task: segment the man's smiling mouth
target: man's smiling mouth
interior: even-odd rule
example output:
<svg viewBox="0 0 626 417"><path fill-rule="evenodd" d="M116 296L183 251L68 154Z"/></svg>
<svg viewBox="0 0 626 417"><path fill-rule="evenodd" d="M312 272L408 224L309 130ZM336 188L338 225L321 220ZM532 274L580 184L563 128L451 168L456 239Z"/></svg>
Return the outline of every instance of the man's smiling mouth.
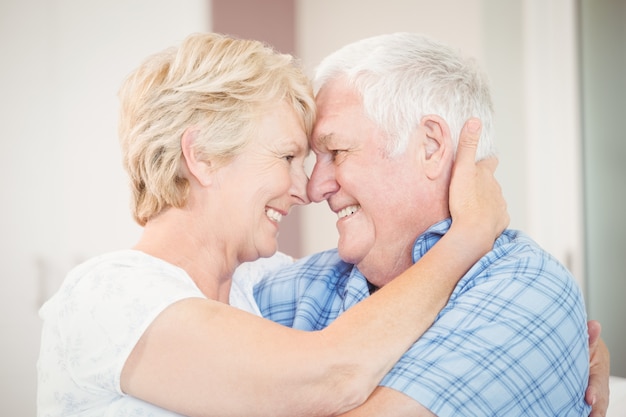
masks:
<svg viewBox="0 0 626 417"><path fill-rule="evenodd" d="M341 219L351 215L355 213L360 210L361 206L359 205L353 205L342 209L337 213L339 219Z"/></svg>

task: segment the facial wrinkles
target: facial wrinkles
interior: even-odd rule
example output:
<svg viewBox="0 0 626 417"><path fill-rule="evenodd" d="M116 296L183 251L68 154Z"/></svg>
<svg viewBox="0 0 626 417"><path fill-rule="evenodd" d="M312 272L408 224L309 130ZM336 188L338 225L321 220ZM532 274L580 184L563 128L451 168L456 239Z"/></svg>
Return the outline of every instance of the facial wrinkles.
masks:
<svg viewBox="0 0 626 417"><path fill-rule="evenodd" d="M292 203L287 200L291 189L298 186L299 179L297 173L297 167L294 167L293 161L288 161L285 157L292 154L290 153L272 151L264 153L263 157L258 159L257 163L258 167L256 171L260 185L258 193L265 198L259 202L265 206L282 211L288 211ZM280 216L274 214L270 211L268 214L270 218L280 221Z"/></svg>
<svg viewBox="0 0 626 417"><path fill-rule="evenodd" d="M250 172L256 178L252 184L251 194L247 201L241 201L241 206L237 208L252 215L252 221L243 232L248 236L247 242L242 248L241 261L255 260L258 256L268 256L276 249L274 240L275 236L268 224L269 219L279 223L283 217L280 211L288 210L288 203L283 201L291 184L291 178L288 174L288 168L282 167L286 162L265 151L259 153L251 165L256 167ZM238 191L242 191L242 183L233 187ZM246 182L245 177L241 182Z"/></svg>
<svg viewBox="0 0 626 417"><path fill-rule="evenodd" d="M239 196L240 206L238 211L242 208L252 216L252 224L248 223L245 230L249 242L241 248L246 252L242 253L244 260L250 260L259 255L266 256L270 254L269 250L276 250L275 243L271 244L267 239L275 239L275 234L268 235L268 219L278 223L284 214L288 212L293 204L306 202L304 164L304 160L309 151L309 145L300 123L294 118L284 116L285 112L273 112L261 122L258 137L242 155L243 159L238 167L233 167L234 182L233 193L238 194L244 192L248 188L248 198L243 200ZM292 195L304 197L297 201ZM255 253L249 252L255 248Z"/></svg>
<svg viewBox="0 0 626 417"><path fill-rule="evenodd" d="M297 131L293 137L289 132L285 132L285 136L280 136L279 138L267 140L262 148L260 158L266 162L261 162L261 164L265 163L268 170L272 170L277 169L274 173L281 172L281 167L288 173L288 177L291 185L301 189L301 183L303 180L305 186L307 179L304 169L304 165L305 159L310 152L310 148L303 131L300 136Z"/></svg>
<svg viewBox="0 0 626 417"><path fill-rule="evenodd" d="M410 180L413 160L406 155L395 157L384 156L383 137L376 134L363 144L363 157L351 164L353 171L350 178L351 183L345 182L362 207L362 214L369 218L372 236L371 246L359 262L359 269L375 284L382 285L411 264L411 247L414 237L413 222L420 211L415 210L413 198L416 184Z"/></svg>
<svg viewBox="0 0 626 417"><path fill-rule="evenodd" d="M344 141L340 143L329 140L328 147L323 153L321 159L325 170L326 180L334 186L334 192L328 196L329 204L332 210L337 211L340 219L344 217L348 214L353 214L358 211L360 207L357 196L350 193L355 188L349 186L344 190L344 183L348 185L353 183L350 179L353 175L361 169L362 163L359 154L360 147L349 144Z"/></svg>
<svg viewBox="0 0 626 417"><path fill-rule="evenodd" d="M398 247L398 242L393 241L392 228L395 223L398 207L388 204L387 199L392 197L393 193L390 189L402 188L401 184L394 181L394 177L388 175L390 161L382 155L382 133L371 120L365 116L359 94L347 84L339 81L329 84L323 88L317 98L319 116L316 123L314 149L319 154L318 161L328 162L327 173L338 186L334 193L327 195L329 204L335 210L350 215L338 220L340 254L344 259L368 270L379 272L378 268L384 263L396 264L397 252L392 253L387 246ZM384 259L386 255L392 255L394 259ZM331 155L338 150L336 155Z"/></svg>

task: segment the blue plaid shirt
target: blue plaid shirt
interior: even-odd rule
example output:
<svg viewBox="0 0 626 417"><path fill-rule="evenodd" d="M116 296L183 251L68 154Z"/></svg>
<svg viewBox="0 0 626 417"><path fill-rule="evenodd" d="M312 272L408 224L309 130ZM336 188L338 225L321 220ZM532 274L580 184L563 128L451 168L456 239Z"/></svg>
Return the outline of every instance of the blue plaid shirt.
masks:
<svg viewBox="0 0 626 417"><path fill-rule="evenodd" d="M494 249L473 266L457 285L449 301L429 330L414 344L380 384L404 393L441 417L450 416L589 416L590 408L584 400L589 368L588 343L585 308L581 293L569 271L527 236L519 231L507 230L496 241ZM367 280L355 266L342 261L334 249L305 258L260 282L255 288L255 297L263 316L284 325L304 330L319 330L330 324L338 315L369 295ZM434 226L416 240L413 251L414 261L424 255L450 227L450 219Z"/></svg>

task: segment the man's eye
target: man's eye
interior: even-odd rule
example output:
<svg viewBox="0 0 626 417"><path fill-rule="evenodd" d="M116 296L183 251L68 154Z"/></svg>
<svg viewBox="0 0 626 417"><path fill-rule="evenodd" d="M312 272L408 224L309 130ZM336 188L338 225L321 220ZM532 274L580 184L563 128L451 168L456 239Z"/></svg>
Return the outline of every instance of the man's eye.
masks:
<svg viewBox="0 0 626 417"><path fill-rule="evenodd" d="M288 162L290 162L294 159L294 155L285 155L283 158Z"/></svg>

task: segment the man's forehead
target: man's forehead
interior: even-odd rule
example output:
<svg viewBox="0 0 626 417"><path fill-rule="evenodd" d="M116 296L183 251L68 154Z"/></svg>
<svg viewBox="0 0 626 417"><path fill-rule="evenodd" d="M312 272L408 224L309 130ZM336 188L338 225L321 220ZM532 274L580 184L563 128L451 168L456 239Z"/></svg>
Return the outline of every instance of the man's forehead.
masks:
<svg viewBox="0 0 626 417"><path fill-rule="evenodd" d="M318 107L318 115L313 127L312 137L316 143L324 144L341 134L350 125L355 113L360 113L359 108L344 102L326 104Z"/></svg>

